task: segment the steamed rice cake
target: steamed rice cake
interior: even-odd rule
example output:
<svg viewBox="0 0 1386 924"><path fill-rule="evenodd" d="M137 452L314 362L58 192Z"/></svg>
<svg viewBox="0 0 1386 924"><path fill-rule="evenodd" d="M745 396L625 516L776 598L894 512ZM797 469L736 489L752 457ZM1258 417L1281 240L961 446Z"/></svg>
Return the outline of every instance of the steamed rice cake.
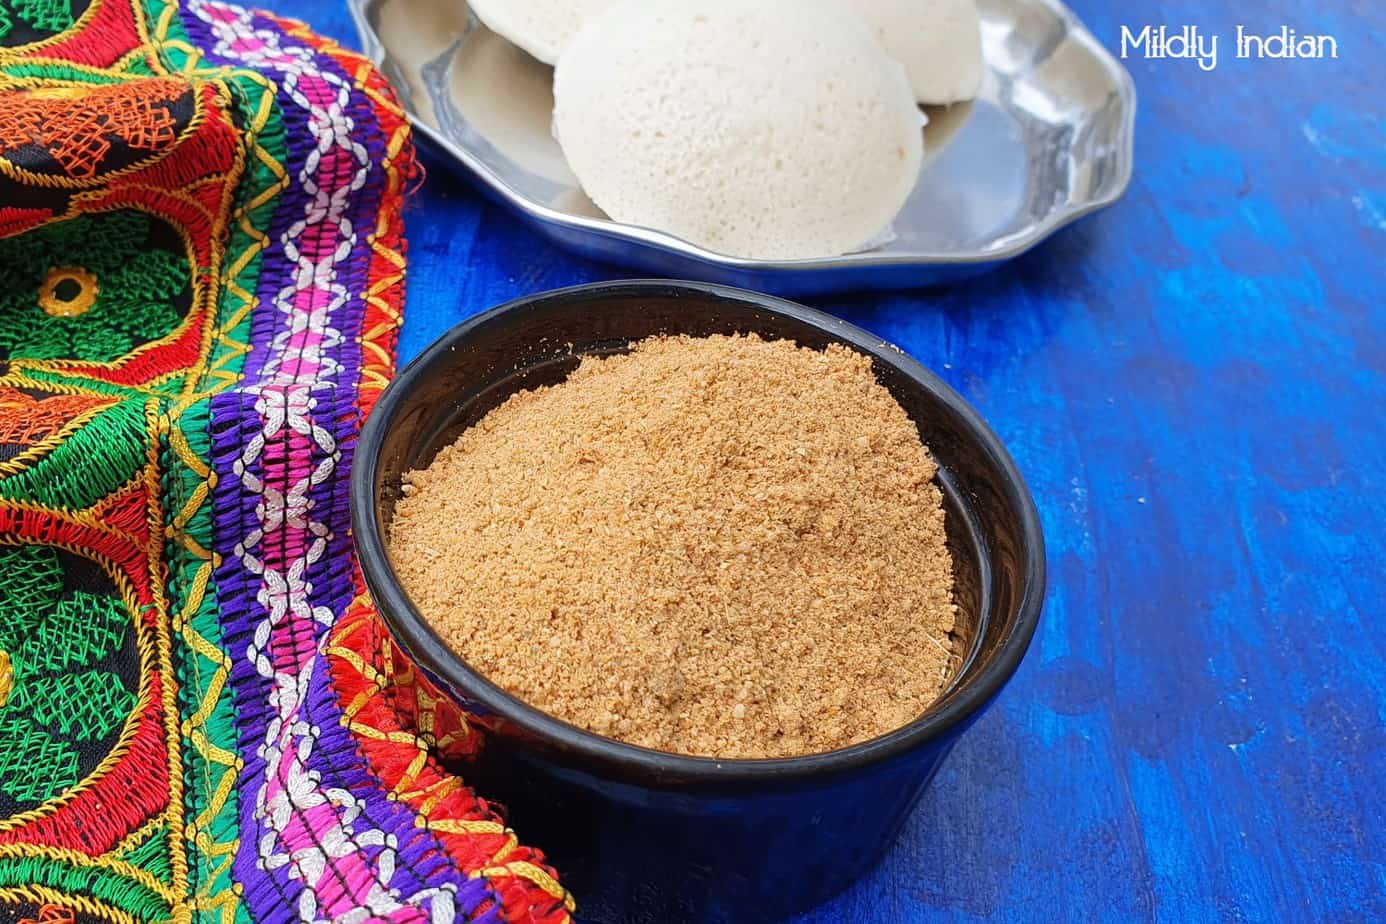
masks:
<svg viewBox="0 0 1386 924"><path fill-rule="evenodd" d="M544 63L555 64L566 42L591 18L614 4L615 0L469 0L469 5L478 18L490 29Z"/></svg>
<svg viewBox="0 0 1386 924"><path fill-rule="evenodd" d="M929 104L945 104L971 99L977 94L984 72L979 18L974 0L836 0L839 4L862 19L873 31L887 52L906 67L917 101Z"/></svg>
<svg viewBox="0 0 1386 924"><path fill-rule="evenodd" d="M555 75L555 130L567 160L590 198L616 221L660 229L722 254L757 259L793 259L835 255L861 248L886 231L914 187L923 157L922 120L903 66L885 52L869 28L830 0L626 0L592 19L565 47Z"/></svg>

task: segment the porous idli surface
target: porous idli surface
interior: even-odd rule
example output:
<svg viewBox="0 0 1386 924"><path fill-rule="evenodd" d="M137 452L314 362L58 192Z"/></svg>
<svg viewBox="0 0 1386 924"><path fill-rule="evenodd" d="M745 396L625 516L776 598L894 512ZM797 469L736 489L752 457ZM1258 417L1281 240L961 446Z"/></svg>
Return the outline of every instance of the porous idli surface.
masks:
<svg viewBox="0 0 1386 924"><path fill-rule="evenodd" d="M984 67L979 18L974 0L836 0L846 9L860 17L874 32L886 51L905 66L917 100L929 104L946 104L970 99L976 96L984 75Z"/></svg>
<svg viewBox="0 0 1386 924"><path fill-rule="evenodd" d="M567 160L590 198L615 221L657 228L721 254L758 259L814 258L859 250L887 229L915 186L923 155L922 120L902 66L886 54L868 27L829 0L626 0L584 25L562 54L555 75L555 130Z"/></svg>
<svg viewBox="0 0 1386 924"><path fill-rule="evenodd" d="M582 25L599 13L614 5L615 0L469 0L470 8L488 28L543 62L553 64L557 61L561 50Z"/></svg>

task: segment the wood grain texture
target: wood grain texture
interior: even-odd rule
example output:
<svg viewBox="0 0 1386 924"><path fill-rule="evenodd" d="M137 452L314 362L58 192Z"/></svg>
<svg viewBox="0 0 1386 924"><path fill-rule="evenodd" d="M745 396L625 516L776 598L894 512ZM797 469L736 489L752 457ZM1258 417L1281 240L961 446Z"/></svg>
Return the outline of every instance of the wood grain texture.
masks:
<svg viewBox="0 0 1386 924"><path fill-rule="evenodd" d="M826 300L816 303L895 342L957 386L996 427L1031 484L1048 538L1051 587L1039 634L1021 671L991 711L963 738L884 866L848 894L802 919L804 924L978 920L1386 921L1386 823L1379 791L1386 780L1386 614L1381 595L1386 554L1386 427L1386 285L1386 5L1370 0L1326 4L1075 0L1075 9L1109 48L1118 45L1121 25L1194 23L1232 36L1237 22L1264 32L1286 25L1339 37L1339 61L1224 61L1210 74L1185 61L1128 61L1141 93L1136 179L1126 199L990 276L943 291ZM407 214L412 247L404 359L465 316L522 293L622 274L560 253L435 164ZM333 0L274 0L268 5L355 45L347 13Z"/></svg>

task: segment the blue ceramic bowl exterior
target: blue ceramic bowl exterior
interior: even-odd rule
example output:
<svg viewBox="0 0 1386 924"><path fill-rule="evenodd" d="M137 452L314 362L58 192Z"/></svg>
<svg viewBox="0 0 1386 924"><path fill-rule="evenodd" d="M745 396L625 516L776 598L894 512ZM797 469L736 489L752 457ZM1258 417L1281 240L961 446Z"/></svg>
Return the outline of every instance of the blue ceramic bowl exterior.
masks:
<svg viewBox="0 0 1386 924"><path fill-rule="evenodd" d="M962 398L898 349L829 315L766 296L709 284L635 281L590 285L523 298L466 321L429 348L386 390L363 431L352 474L352 521L366 582L387 626L423 672L488 726L488 743L474 764L454 768L489 798L508 806L510 824L548 855L578 898L580 919L597 922L770 922L824 900L867 871L887 849L958 737L993 699L1018 666L1037 625L1044 585L1043 540L1030 494L1000 442ZM880 738L827 754L780 760L722 761L652 751L593 735L533 709L479 675L445 644L414 607L393 574L384 540L403 473L427 465L437 451L517 390L563 380L584 354L620 352L633 342L658 333L702 335L750 331L816 348L839 341L871 357L878 378L910 414L939 464L955 568L955 598L967 633L958 640L967 652L955 681L938 703L911 725Z"/></svg>

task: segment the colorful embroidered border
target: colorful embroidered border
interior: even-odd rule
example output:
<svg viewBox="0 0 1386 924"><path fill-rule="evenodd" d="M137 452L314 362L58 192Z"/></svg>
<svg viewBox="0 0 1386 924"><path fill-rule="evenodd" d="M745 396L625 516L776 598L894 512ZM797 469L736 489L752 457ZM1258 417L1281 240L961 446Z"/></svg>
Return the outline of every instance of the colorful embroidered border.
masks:
<svg viewBox="0 0 1386 924"><path fill-rule="evenodd" d="M387 86L366 62L293 23L219 3L154 0L34 0L1 36L0 125L0 227L44 274L15 284L35 299L0 305L0 313L33 311L34 338L0 342L0 442L18 446L0 464L0 546L58 548L65 581L96 566L132 619L134 647L116 649L116 635L79 651L93 694L110 703L130 683L130 716L120 723L35 725L24 745L57 761L96 761L76 785L0 820L0 921L290 920L569 921L572 903L538 853L522 846L485 802L440 768L434 754L466 755L477 743L464 718L417 678L369 609L350 547L345 478L361 423L391 373L405 279L400 204L414 169L407 125ZM92 267L45 254L83 252L74 221L163 242L166 290L138 289L149 322L135 330L117 301L120 260ZM19 667L0 653L0 722L9 696L51 704L30 643L15 640ZM37 621L33 631L73 633L72 622ZM19 773L0 741L0 781ZM72 725L72 744L44 743ZM37 799L42 790L15 782L14 792ZM166 274L183 258L187 280ZM138 674L122 681L101 664Z"/></svg>

